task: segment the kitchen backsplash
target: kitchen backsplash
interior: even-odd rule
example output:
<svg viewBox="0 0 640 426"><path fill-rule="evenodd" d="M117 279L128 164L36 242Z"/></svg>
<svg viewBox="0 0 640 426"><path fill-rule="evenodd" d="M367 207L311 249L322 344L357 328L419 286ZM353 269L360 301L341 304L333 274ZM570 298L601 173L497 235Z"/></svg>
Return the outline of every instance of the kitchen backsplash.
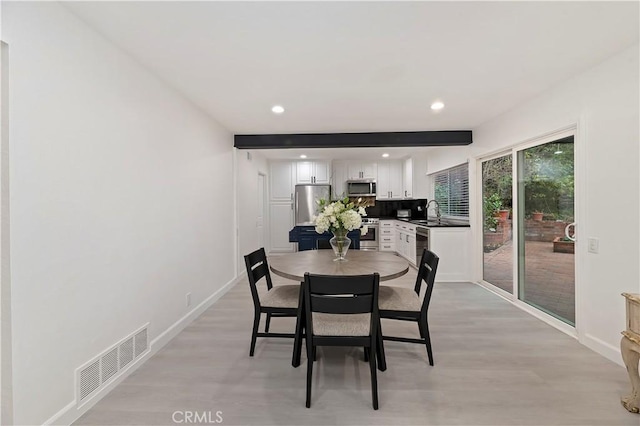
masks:
<svg viewBox="0 0 640 426"><path fill-rule="evenodd" d="M366 208L367 214L370 217L396 217L397 211L399 209L411 209L413 219L424 217L424 208L422 211L418 211L419 206L423 208L427 203L428 199L417 199L415 200L382 201L376 201L374 205Z"/></svg>

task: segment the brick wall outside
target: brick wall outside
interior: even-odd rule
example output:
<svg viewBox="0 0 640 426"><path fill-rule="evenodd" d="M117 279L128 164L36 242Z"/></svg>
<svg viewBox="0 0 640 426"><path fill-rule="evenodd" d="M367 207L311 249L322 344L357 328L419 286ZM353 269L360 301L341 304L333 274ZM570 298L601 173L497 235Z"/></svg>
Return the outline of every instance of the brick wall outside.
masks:
<svg viewBox="0 0 640 426"><path fill-rule="evenodd" d="M569 222L525 220L525 240L534 241L552 242L557 237L564 237L564 231ZM496 228L496 232L484 232L484 247L495 249L503 244L511 238L512 230L511 220L499 220Z"/></svg>
<svg viewBox="0 0 640 426"><path fill-rule="evenodd" d="M564 237L565 233L565 228L570 222L556 221L544 221L525 220L525 240L534 241L553 242L554 238L559 237Z"/></svg>
<svg viewBox="0 0 640 426"><path fill-rule="evenodd" d="M496 228L496 232L484 232L484 247L495 249L503 244L511 238L512 229L510 220L499 220Z"/></svg>

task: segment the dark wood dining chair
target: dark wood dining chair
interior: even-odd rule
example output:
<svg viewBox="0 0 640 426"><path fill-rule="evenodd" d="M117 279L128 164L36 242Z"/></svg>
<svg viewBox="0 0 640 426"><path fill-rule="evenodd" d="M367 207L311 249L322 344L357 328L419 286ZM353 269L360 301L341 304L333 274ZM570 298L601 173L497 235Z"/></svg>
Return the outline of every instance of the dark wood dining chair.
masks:
<svg viewBox="0 0 640 426"><path fill-rule="evenodd" d="M254 317L250 349L250 356L254 355L256 341L258 337L294 338L294 333L269 333L270 321L272 317L296 317L298 312L300 285L283 285L273 286L265 251L263 247L245 256L244 256L247 273L249 283L254 305ZM262 312L266 314L265 333L258 332ZM266 285L266 291L258 291L258 284L263 278Z"/></svg>
<svg viewBox="0 0 640 426"><path fill-rule="evenodd" d="M306 273L303 285L303 292L306 327L307 362L306 407L310 409L313 365L317 346L349 346L364 347L367 352L371 375L371 382L373 409L378 410L377 374L376 367L376 353L379 322L378 307L379 274L352 276L337 276L315 275Z"/></svg>
<svg viewBox="0 0 640 426"><path fill-rule="evenodd" d="M381 318L417 322L421 339L387 336L382 329L383 340L423 344L426 348L430 366L434 365L432 349L428 323L428 309L433 289L439 258L435 253L425 249L422 254L414 289L391 286L380 286L379 299L379 313ZM426 285L426 290L422 299L419 298L423 281Z"/></svg>

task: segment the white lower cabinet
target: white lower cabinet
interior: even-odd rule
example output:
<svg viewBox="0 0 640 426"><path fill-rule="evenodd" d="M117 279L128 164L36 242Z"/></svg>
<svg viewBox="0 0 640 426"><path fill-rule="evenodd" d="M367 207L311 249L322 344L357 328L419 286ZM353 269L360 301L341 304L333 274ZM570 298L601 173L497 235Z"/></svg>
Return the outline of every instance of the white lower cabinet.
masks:
<svg viewBox="0 0 640 426"><path fill-rule="evenodd" d="M270 224L270 248L269 252L291 252L295 251L295 244L289 242L289 232L293 227L294 221L292 203L271 203L270 206L269 216Z"/></svg>
<svg viewBox="0 0 640 426"><path fill-rule="evenodd" d="M413 233L408 235L408 257L411 262L415 267L417 265L416 252L416 238L415 231L414 229Z"/></svg>
<svg viewBox="0 0 640 426"><path fill-rule="evenodd" d="M448 281L452 282L472 280L472 267L471 256L472 238L470 228L466 227L438 227L430 229L430 249L440 257L436 278L437 281ZM379 250L395 252L415 266L417 265L416 238L415 225L403 221L391 220L380 220Z"/></svg>
<svg viewBox="0 0 640 426"><path fill-rule="evenodd" d="M395 239L396 243L396 252L407 260L413 265L416 266L415 225L400 221L395 221L395 230L396 235Z"/></svg>
<svg viewBox="0 0 640 426"><path fill-rule="evenodd" d="M395 234L396 247L396 251L399 255L403 255L404 249L405 249L404 238L404 234L402 234L396 227Z"/></svg>
<svg viewBox="0 0 640 426"><path fill-rule="evenodd" d="M395 238L396 236L394 224L394 221L390 220L381 220L379 223L379 233L378 237L379 241L379 251L394 252L396 251L396 243Z"/></svg>

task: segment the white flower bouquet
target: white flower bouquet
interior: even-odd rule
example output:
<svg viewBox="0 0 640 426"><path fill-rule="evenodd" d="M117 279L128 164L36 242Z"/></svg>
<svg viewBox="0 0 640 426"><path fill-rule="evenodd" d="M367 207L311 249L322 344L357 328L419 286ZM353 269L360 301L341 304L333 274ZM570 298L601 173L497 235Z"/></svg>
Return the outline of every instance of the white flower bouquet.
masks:
<svg viewBox="0 0 640 426"><path fill-rule="evenodd" d="M351 202L346 196L345 198L328 204L326 200L322 199L318 200L318 209L320 213L314 217L315 231L321 234L327 231L331 232L335 235L345 235L350 231L360 229L362 235L366 235L368 229L366 225L362 226L362 217L366 216L366 212L364 207L360 205L361 199L356 202Z"/></svg>

